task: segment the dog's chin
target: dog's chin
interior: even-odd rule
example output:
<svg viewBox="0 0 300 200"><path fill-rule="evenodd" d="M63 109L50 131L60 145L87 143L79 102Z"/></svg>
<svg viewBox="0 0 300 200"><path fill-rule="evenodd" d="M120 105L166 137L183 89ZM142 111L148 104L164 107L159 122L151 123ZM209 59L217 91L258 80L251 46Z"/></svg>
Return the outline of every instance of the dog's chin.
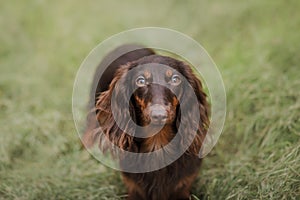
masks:
<svg viewBox="0 0 300 200"><path fill-rule="evenodd" d="M150 137L157 134L158 133L166 126L168 126L168 123L164 122L158 122L148 121L147 123L143 123L142 128L143 126L141 133L143 136L144 137Z"/></svg>

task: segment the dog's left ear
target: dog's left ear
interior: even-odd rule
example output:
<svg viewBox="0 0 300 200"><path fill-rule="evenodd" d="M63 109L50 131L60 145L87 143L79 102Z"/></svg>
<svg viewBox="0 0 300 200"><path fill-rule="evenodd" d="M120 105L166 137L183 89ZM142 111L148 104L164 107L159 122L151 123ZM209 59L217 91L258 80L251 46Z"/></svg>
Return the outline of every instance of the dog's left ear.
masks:
<svg viewBox="0 0 300 200"><path fill-rule="evenodd" d="M184 92L183 97L180 104L180 108L185 110L185 114L180 114L180 117L176 118L181 121L176 123L179 124L179 123L185 127L184 132L184 137L192 136L191 132L195 132L195 129L197 129L195 139L194 137L192 144L187 151L193 154L198 155L203 141L204 141L209 125L209 105L207 101L207 96L203 90L202 84L195 74L193 72L190 66L183 64L185 69L182 73L185 77L187 82L184 85ZM198 115L200 117L194 117ZM196 121L197 118L200 121ZM195 98L192 97L197 97Z"/></svg>

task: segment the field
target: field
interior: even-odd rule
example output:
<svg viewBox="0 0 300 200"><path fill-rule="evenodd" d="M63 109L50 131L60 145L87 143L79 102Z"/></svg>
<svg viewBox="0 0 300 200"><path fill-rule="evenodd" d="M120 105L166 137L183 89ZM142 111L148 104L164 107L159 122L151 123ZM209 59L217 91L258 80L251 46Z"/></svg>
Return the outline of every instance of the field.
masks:
<svg viewBox="0 0 300 200"><path fill-rule="evenodd" d="M72 88L76 73L81 63L90 50L103 40L116 33L132 28L148 26L156 26L174 29L189 35L203 45L218 66L225 84L227 96L227 115L224 130L215 148L205 159L202 169L192 191L194 199L300 199L300 193L300 26L300 1L263 1L259 0L247 1L177 1L112 1L50 1L38 0L20 1L14 0L8 1L0 0L0 184L0 199L123 199L126 195L126 191L121 181L119 173L102 165L81 148L72 117Z"/></svg>

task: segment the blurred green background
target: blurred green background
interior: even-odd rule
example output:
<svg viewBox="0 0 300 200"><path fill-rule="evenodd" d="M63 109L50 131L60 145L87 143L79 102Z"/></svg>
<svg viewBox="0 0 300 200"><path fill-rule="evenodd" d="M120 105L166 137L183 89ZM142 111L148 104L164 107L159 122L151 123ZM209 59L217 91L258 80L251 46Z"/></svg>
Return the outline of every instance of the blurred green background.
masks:
<svg viewBox="0 0 300 200"><path fill-rule="evenodd" d="M101 165L86 152L80 149L80 142L73 123L71 108L72 87L75 75L81 63L92 48L105 39L114 34L132 28L147 26L157 26L175 29L192 37L204 46L219 68L224 80L227 94L227 115L224 130L215 148L205 160L201 171L192 191L194 199L300 199L300 37L300 1L263 1L259 0L245 1L232 0L228 1L140 1L136 0L124 1L57 1L33 0L25 1L9 0L0 0L0 199L121 199L126 197L126 191L118 173Z"/></svg>

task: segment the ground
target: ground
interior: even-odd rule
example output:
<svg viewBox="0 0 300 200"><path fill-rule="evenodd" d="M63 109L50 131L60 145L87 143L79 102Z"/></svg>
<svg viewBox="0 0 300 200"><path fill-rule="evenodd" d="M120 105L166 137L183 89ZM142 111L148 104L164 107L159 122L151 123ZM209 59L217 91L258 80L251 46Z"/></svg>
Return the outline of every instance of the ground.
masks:
<svg viewBox="0 0 300 200"><path fill-rule="evenodd" d="M121 199L126 196L126 191L121 181L119 173L105 167L80 148L80 143L73 121L71 109L72 88L76 73L82 61L92 48L105 39L114 34L127 29L146 26L157 26L175 29L189 35L203 45L218 66L224 80L227 96L227 114L224 130L214 150L206 157L201 171L192 191L194 199L300 199L300 193L300 60L300 30L300 1L263 1L259 0L247 1L157 1L76 1L49 1L39 0L19 1L15 0L7 1L2 0L0 10L0 185L0 199Z"/></svg>

